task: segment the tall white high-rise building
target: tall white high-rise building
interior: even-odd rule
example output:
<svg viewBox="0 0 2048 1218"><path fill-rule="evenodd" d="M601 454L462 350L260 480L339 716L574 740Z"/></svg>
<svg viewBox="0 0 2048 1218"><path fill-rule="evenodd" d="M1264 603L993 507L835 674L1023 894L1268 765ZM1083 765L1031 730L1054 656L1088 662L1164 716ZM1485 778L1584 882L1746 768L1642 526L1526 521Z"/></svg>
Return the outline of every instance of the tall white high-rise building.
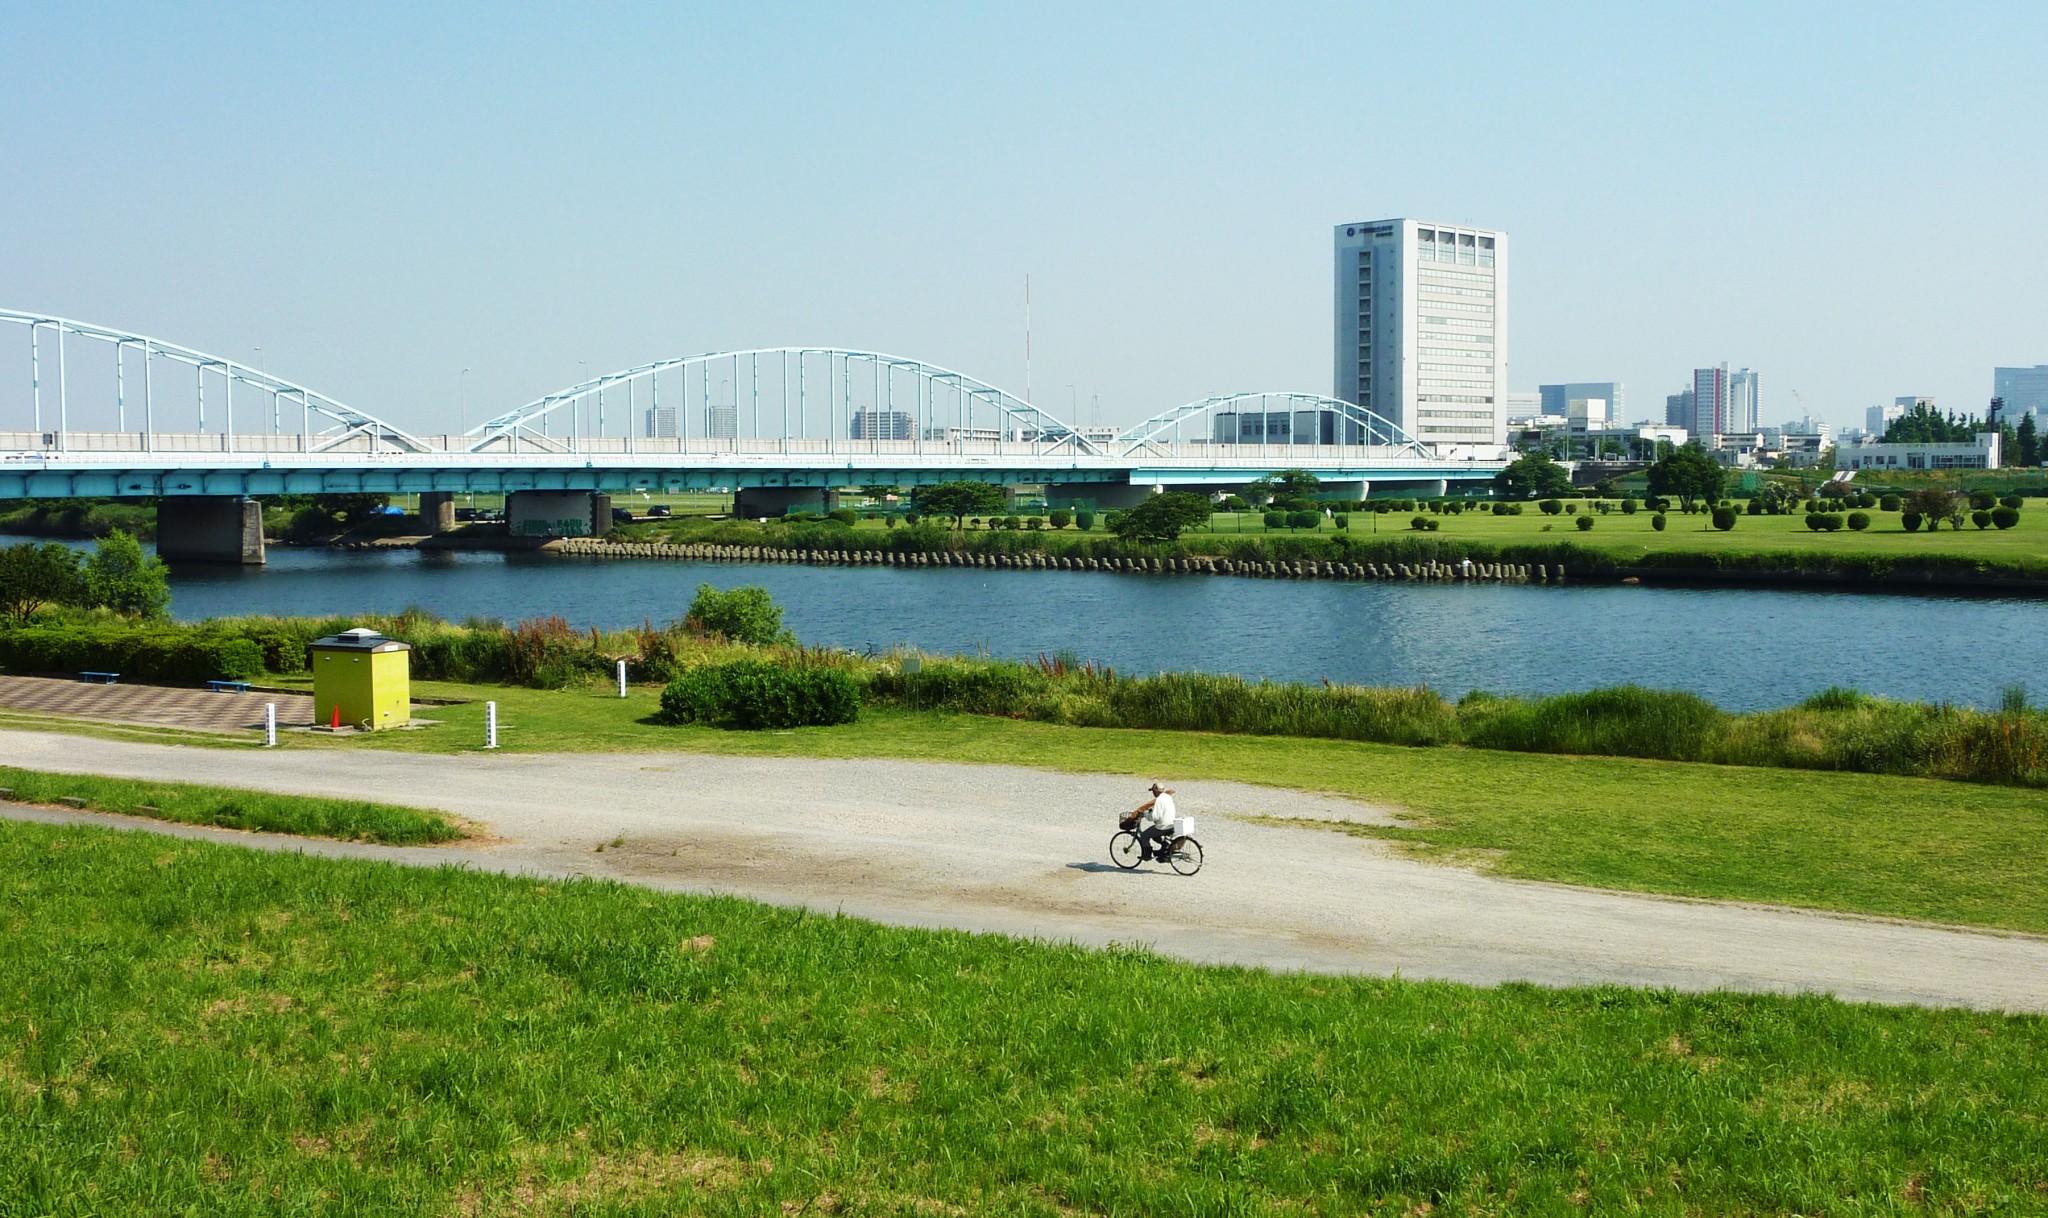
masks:
<svg viewBox="0 0 2048 1218"><path fill-rule="evenodd" d="M2031 413L2041 416L2048 416L2048 363L2031 367L1995 367L1993 395L2004 400L2004 416L2011 420L2017 420L2020 415Z"/></svg>
<svg viewBox="0 0 2048 1218"><path fill-rule="evenodd" d="M1744 368L1728 375L1726 421L1728 431L1737 434L1755 432L1761 426L1762 412L1759 374L1751 369Z"/></svg>
<svg viewBox="0 0 2048 1218"><path fill-rule="evenodd" d="M1398 218L1335 227L1335 397L1353 402L1395 423L1422 442L1439 445L1497 445L1506 443L1507 388L1506 361L1506 235L1500 232Z"/></svg>
<svg viewBox="0 0 2048 1218"><path fill-rule="evenodd" d="M1904 416L1907 408L1902 405L1872 405L1866 409L1866 433L1877 440L1881 440L1892 421Z"/></svg>

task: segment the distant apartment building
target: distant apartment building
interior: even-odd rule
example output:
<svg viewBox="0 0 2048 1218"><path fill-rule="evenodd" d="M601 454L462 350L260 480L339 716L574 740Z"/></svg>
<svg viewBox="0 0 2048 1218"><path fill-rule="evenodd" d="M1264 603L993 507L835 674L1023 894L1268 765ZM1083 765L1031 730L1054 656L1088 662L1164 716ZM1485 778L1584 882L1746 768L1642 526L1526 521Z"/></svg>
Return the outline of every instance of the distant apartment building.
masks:
<svg viewBox="0 0 2048 1218"><path fill-rule="evenodd" d="M647 438L675 438L679 435L678 410L674 407L650 407L645 411L643 435Z"/></svg>
<svg viewBox="0 0 2048 1218"><path fill-rule="evenodd" d="M1731 431L1749 432L1758 429L1762 417L1761 406L1760 375L1751 369L1743 368L1729 375L1726 414L1726 424Z"/></svg>
<svg viewBox="0 0 2048 1218"><path fill-rule="evenodd" d="M916 437L916 421L910 412L899 410L879 410L861 409L853 412L850 421L850 438L857 440L910 440Z"/></svg>
<svg viewBox="0 0 2048 1218"><path fill-rule="evenodd" d="M1710 446L1714 437L1735 432L1728 415L1728 370L1725 362L1715 367L1694 370L1692 389L1692 419L1688 430Z"/></svg>
<svg viewBox="0 0 2048 1218"><path fill-rule="evenodd" d="M1693 423L1694 397L1692 389L1685 389L1666 397L1665 422L1667 426L1680 427L1690 429Z"/></svg>
<svg viewBox="0 0 2048 1218"><path fill-rule="evenodd" d="M1873 405L1867 408L1865 430L1866 434L1876 439L1881 439L1888 429L1891 422L1904 416L1906 409L1903 405Z"/></svg>
<svg viewBox="0 0 2048 1218"><path fill-rule="evenodd" d="M1509 427L1514 428L1518 423L1537 418L1548 413L1544 404L1544 395L1539 391L1526 391L1510 391L1507 395L1506 413Z"/></svg>
<svg viewBox="0 0 2048 1218"><path fill-rule="evenodd" d="M1507 391L1506 235L1496 231L1398 218L1335 227L1335 360L1333 396L1354 403L1390 421L1423 443L1444 446L1500 445L1506 443Z"/></svg>
<svg viewBox="0 0 2048 1218"><path fill-rule="evenodd" d="M1541 414L1571 416L1570 403L1575 400L1586 401L1597 399L1605 403L1607 418L1615 422L1628 421L1625 386L1618 382L1572 382L1539 386Z"/></svg>
<svg viewBox="0 0 2048 1218"><path fill-rule="evenodd" d="M1360 445L1368 442L1363 428L1356 419L1332 409L1317 408L1304 410L1222 411L1212 416L1212 441L1221 444L1271 445L1276 444L1321 445Z"/></svg>
<svg viewBox="0 0 2048 1218"><path fill-rule="evenodd" d="M2048 363L2031 367L1995 367L1993 395L2004 400L2003 418L2016 422L2019 416L2029 413L2048 418Z"/></svg>
<svg viewBox="0 0 2048 1218"><path fill-rule="evenodd" d="M715 439L736 439L738 434L738 414L736 406L727 405L705 407L705 436Z"/></svg>

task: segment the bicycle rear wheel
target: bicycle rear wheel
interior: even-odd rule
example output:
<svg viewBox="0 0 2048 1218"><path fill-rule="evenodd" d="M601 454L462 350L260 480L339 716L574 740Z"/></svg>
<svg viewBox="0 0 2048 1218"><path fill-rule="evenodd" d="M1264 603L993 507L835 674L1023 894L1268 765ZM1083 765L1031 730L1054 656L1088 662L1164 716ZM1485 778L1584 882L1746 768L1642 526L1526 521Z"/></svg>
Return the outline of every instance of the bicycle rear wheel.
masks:
<svg viewBox="0 0 2048 1218"><path fill-rule="evenodd" d="M1173 869L1182 876L1192 876L1200 870L1203 862L1203 853L1199 842L1191 837L1181 837L1174 842L1169 853L1169 860Z"/></svg>
<svg viewBox="0 0 2048 1218"><path fill-rule="evenodd" d="M1136 833L1129 831L1120 831L1112 837L1110 845L1110 856L1114 864L1121 869L1133 869L1139 865L1143 857L1141 844Z"/></svg>

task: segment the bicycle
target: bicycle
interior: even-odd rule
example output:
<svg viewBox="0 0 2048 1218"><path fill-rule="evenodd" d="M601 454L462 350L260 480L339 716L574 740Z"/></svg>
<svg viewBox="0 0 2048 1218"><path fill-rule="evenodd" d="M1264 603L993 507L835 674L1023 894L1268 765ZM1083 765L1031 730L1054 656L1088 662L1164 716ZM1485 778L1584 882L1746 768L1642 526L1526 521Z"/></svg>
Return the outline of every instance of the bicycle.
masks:
<svg viewBox="0 0 2048 1218"><path fill-rule="evenodd" d="M1192 830L1192 818L1181 818L1176 825L1176 834L1155 861L1165 861L1181 876L1192 876L1200 870L1203 862L1203 852L1200 843L1185 829ZM1144 861L1144 846L1134 829L1124 828L1112 836L1109 856L1119 869L1132 870Z"/></svg>

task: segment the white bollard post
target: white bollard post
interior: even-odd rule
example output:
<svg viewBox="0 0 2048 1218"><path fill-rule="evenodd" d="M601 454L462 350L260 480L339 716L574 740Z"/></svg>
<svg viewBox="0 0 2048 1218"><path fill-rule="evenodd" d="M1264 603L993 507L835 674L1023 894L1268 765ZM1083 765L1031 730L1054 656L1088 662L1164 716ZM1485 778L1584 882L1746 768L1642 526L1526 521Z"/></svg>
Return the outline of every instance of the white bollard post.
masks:
<svg viewBox="0 0 2048 1218"><path fill-rule="evenodd" d="M617 680L619 698L627 698L627 662L624 658L617 661Z"/></svg>
<svg viewBox="0 0 2048 1218"><path fill-rule="evenodd" d="M265 747L277 747L277 712L276 703L266 703L265 714Z"/></svg>
<svg viewBox="0 0 2048 1218"><path fill-rule="evenodd" d="M498 732L497 717L497 707L495 701L487 701L485 723L486 738L485 749L494 749L498 747L497 736Z"/></svg>

